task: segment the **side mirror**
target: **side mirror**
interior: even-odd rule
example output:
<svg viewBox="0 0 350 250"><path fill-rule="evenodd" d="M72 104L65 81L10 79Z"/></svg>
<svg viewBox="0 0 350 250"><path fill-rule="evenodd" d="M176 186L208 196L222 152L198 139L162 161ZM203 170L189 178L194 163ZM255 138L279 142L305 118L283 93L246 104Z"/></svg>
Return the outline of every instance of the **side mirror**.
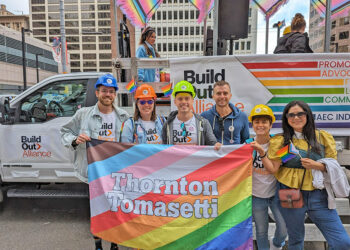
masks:
<svg viewBox="0 0 350 250"><path fill-rule="evenodd" d="M11 118L9 102L10 98L6 96L2 96L1 98L0 96L0 123L3 124L8 124L14 121Z"/></svg>

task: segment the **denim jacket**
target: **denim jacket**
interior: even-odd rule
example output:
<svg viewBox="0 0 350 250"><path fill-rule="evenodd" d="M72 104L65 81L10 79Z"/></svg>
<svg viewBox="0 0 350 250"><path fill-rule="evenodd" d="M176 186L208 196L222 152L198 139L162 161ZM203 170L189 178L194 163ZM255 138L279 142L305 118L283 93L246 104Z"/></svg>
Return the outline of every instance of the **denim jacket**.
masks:
<svg viewBox="0 0 350 250"><path fill-rule="evenodd" d="M138 69L138 79L139 81L148 82L155 82L156 69L147 69L142 68ZM136 57L139 58L150 58L150 55L148 55L146 49L144 45L140 45L137 50L136 53ZM156 56L154 48L149 44L150 43L145 42L148 47L151 51L152 53L152 57L155 58Z"/></svg>
<svg viewBox="0 0 350 250"><path fill-rule="evenodd" d="M99 131L102 125L102 117L98 114L100 113L97 105L90 107L86 107L79 109L69 122L62 126L60 131L61 135L61 140L64 146L69 148L74 151L74 167L77 177L84 182L87 182L87 165L86 148L86 144L79 144L74 148L72 145L73 140L75 140L79 135L83 133L87 135L91 138L98 139ZM123 122L128 119L129 116L127 112L117 107L116 104L113 104L113 108L117 115L116 118L116 124L115 134L117 139L119 140L120 134L120 129Z"/></svg>
<svg viewBox="0 0 350 250"><path fill-rule="evenodd" d="M120 142L125 142L143 144L147 143L146 139L147 137L145 128L143 126L141 119L139 119L136 121L133 120L133 118L130 118L122 124L121 137ZM162 131L163 123L165 122L165 118L163 117L157 116L156 120L155 121L155 126L157 134L160 136ZM138 129L140 127L143 129ZM137 141L136 143L136 139L137 137ZM135 135L136 132L136 137Z"/></svg>

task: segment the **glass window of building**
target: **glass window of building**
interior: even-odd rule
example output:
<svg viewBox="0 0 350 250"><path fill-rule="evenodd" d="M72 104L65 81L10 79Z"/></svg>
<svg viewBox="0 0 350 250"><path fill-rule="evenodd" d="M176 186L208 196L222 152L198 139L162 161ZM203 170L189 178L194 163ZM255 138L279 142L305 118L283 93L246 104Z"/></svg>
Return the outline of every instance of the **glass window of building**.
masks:
<svg viewBox="0 0 350 250"><path fill-rule="evenodd" d="M241 50L245 50L245 42L243 40L241 43Z"/></svg>
<svg viewBox="0 0 350 250"><path fill-rule="evenodd" d="M167 27L163 27L163 36L166 36L167 35L166 28Z"/></svg>
<svg viewBox="0 0 350 250"><path fill-rule="evenodd" d="M336 27L336 20L334 20L333 22L332 20L331 27L332 29Z"/></svg>
<svg viewBox="0 0 350 250"><path fill-rule="evenodd" d="M252 8L249 8L248 17L251 17L252 13Z"/></svg>
<svg viewBox="0 0 350 250"><path fill-rule="evenodd" d="M99 42L111 42L111 36L99 36Z"/></svg>
<svg viewBox="0 0 350 250"><path fill-rule="evenodd" d="M60 29L49 29L49 35L59 35L60 33ZM34 35L36 34L34 33L33 33Z"/></svg>
<svg viewBox="0 0 350 250"><path fill-rule="evenodd" d="M172 36L172 27L168 27L168 35L171 36Z"/></svg>
<svg viewBox="0 0 350 250"><path fill-rule="evenodd" d="M194 51L194 43L190 43L190 51Z"/></svg>
<svg viewBox="0 0 350 250"><path fill-rule="evenodd" d="M178 18L178 12L175 10L173 14L174 18L174 20L177 20Z"/></svg>
<svg viewBox="0 0 350 250"><path fill-rule="evenodd" d="M182 52L183 52L183 43L180 42L179 45L179 51Z"/></svg>
<svg viewBox="0 0 350 250"><path fill-rule="evenodd" d="M177 52L178 50L178 44L176 43L174 43L174 51Z"/></svg>
<svg viewBox="0 0 350 250"><path fill-rule="evenodd" d="M84 61L83 63L83 67L96 67L96 61Z"/></svg>
<svg viewBox="0 0 350 250"><path fill-rule="evenodd" d="M46 27L46 22L33 22L33 27L38 28L36 27L41 27L42 28ZM50 26L50 23L49 24Z"/></svg>
<svg viewBox="0 0 350 250"><path fill-rule="evenodd" d="M152 20L155 20L156 16L157 15L153 15L152 18Z"/></svg>
<svg viewBox="0 0 350 250"><path fill-rule="evenodd" d="M112 57L111 53L100 53L99 56L100 59L111 59L111 55Z"/></svg>
<svg viewBox="0 0 350 250"><path fill-rule="evenodd" d="M102 50L110 50L111 48L111 44L110 43L108 44L99 44L99 49Z"/></svg>
<svg viewBox="0 0 350 250"><path fill-rule="evenodd" d="M196 26L196 35L200 35L200 27Z"/></svg>
<svg viewBox="0 0 350 250"><path fill-rule="evenodd" d="M71 67L80 67L80 61L71 61Z"/></svg>
<svg viewBox="0 0 350 250"><path fill-rule="evenodd" d="M74 60L79 60L80 58L80 54L70 54L70 59L72 60L76 59Z"/></svg>
<svg viewBox="0 0 350 250"><path fill-rule="evenodd" d="M163 43L163 51L166 52L167 50L166 43Z"/></svg>
<svg viewBox="0 0 350 250"><path fill-rule="evenodd" d="M83 59L96 59L96 54L92 53L94 54L83 54Z"/></svg>
<svg viewBox="0 0 350 250"><path fill-rule="evenodd" d="M156 13L157 15L157 20L161 20L161 11L157 11Z"/></svg>
<svg viewBox="0 0 350 250"><path fill-rule="evenodd" d="M111 24L110 20L99 20L98 22L98 26L110 26Z"/></svg>
<svg viewBox="0 0 350 250"><path fill-rule="evenodd" d="M183 19L183 11L180 11L179 14L179 18L180 20Z"/></svg>
<svg viewBox="0 0 350 250"><path fill-rule="evenodd" d="M189 33L189 27L185 27L185 35L188 35Z"/></svg>
<svg viewBox="0 0 350 250"><path fill-rule="evenodd" d="M111 10L110 9L110 5L108 4L101 4L103 5L98 5L98 10L103 11Z"/></svg>
<svg viewBox="0 0 350 250"><path fill-rule="evenodd" d="M104 34L110 34L111 32L110 33L110 28L100 28L99 27L98 32L100 32Z"/></svg>
<svg viewBox="0 0 350 250"><path fill-rule="evenodd" d="M172 11L168 11L168 20L172 20Z"/></svg>
<svg viewBox="0 0 350 250"><path fill-rule="evenodd" d="M190 28L190 35L194 35L194 27L192 25Z"/></svg>
<svg viewBox="0 0 350 250"><path fill-rule="evenodd" d="M32 12L45 12L45 6L32 6ZM57 12L57 9L56 10Z"/></svg>
<svg viewBox="0 0 350 250"><path fill-rule="evenodd" d="M93 3L96 1L94 0L80 0L81 3Z"/></svg>
<svg viewBox="0 0 350 250"><path fill-rule="evenodd" d="M196 10L196 19L198 19L200 13L199 10Z"/></svg>
<svg viewBox="0 0 350 250"><path fill-rule="evenodd" d="M78 13L65 13L65 19L78 19ZM94 13L91 13L93 17L94 19ZM83 19L83 14L82 17Z"/></svg>
<svg viewBox="0 0 350 250"><path fill-rule="evenodd" d="M183 3L183 0L179 0L179 3Z"/></svg>
<svg viewBox="0 0 350 250"><path fill-rule="evenodd" d="M102 13L98 13L98 18L101 19L109 19L110 17L110 13L108 12L104 12Z"/></svg>
<svg viewBox="0 0 350 250"><path fill-rule="evenodd" d="M161 12L163 13L162 18L164 20L166 20L166 11Z"/></svg>
<svg viewBox="0 0 350 250"><path fill-rule="evenodd" d="M34 4L45 4L45 0L32 0L31 3Z"/></svg>
<svg viewBox="0 0 350 250"><path fill-rule="evenodd" d="M95 13L91 13L85 12L87 13L81 13L81 19L94 19L95 17Z"/></svg>
<svg viewBox="0 0 350 250"><path fill-rule="evenodd" d="M81 10L84 11L94 11L95 9L95 5L81 5Z"/></svg>
<svg viewBox="0 0 350 250"><path fill-rule="evenodd" d="M32 14L32 19L35 20L45 20L45 14ZM49 14L49 18L50 20L50 16Z"/></svg>
<svg viewBox="0 0 350 250"><path fill-rule="evenodd" d="M177 36L178 34L178 27L174 27L174 35Z"/></svg>
<svg viewBox="0 0 350 250"><path fill-rule="evenodd" d="M157 51L161 52L161 44L158 43L157 46Z"/></svg>
<svg viewBox="0 0 350 250"><path fill-rule="evenodd" d="M239 50L239 42L235 42L235 49L236 51Z"/></svg>
<svg viewBox="0 0 350 250"><path fill-rule="evenodd" d="M189 14L188 10L185 10L185 19L189 19Z"/></svg>
<svg viewBox="0 0 350 250"><path fill-rule="evenodd" d="M195 44L196 48L195 46L196 50L196 51L200 51L200 44L198 43Z"/></svg>
<svg viewBox="0 0 350 250"><path fill-rule="evenodd" d="M185 47L185 51L189 51L189 44L188 43L184 43Z"/></svg>
<svg viewBox="0 0 350 250"><path fill-rule="evenodd" d="M48 3L51 4L59 4L59 0L48 0Z"/></svg>
<svg viewBox="0 0 350 250"><path fill-rule="evenodd" d="M160 36L161 36L161 28L159 27L157 27L157 34L155 35Z"/></svg>
<svg viewBox="0 0 350 250"><path fill-rule="evenodd" d="M78 36L70 37L72 36L67 36L66 39L67 42L79 42L79 37Z"/></svg>
<svg viewBox="0 0 350 250"><path fill-rule="evenodd" d="M67 44L67 48L70 50L79 50L80 49L80 45L78 44Z"/></svg>
<svg viewBox="0 0 350 250"><path fill-rule="evenodd" d="M172 43L168 43L168 51L170 51L171 53L172 49Z"/></svg>
<svg viewBox="0 0 350 250"><path fill-rule="evenodd" d="M340 32L339 35L339 40L348 39L349 37L349 31L345 31L347 32Z"/></svg>
<svg viewBox="0 0 350 250"><path fill-rule="evenodd" d="M249 41L247 41L247 50L251 50L251 42Z"/></svg>
<svg viewBox="0 0 350 250"><path fill-rule="evenodd" d="M68 27L78 27L79 26L79 22L77 21L65 21L65 26Z"/></svg>
<svg viewBox="0 0 350 250"><path fill-rule="evenodd" d="M95 21L82 21L81 24L82 22L82 27L94 27L95 25ZM76 23L78 23L77 21ZM78 26L77 24L76 26Z"/></svg>
<svg viewBox="0 0 350 250"><path fill-rule="evenodd" d="M66 29L66 34L70 35L74 34L78 35L79 33L79 29Z"/></svg>
<svg viewBox="0 0 350 250"><path fill-rule="evenodd" d="M190 13L190 19L195 19L195 14L194 10L191 10Z"/></svg>
<svg viewBox="0 0 350 250"><path fill-rule="evenodd" d="M33 35L46 35L46 29L34 29L33 31Z"/></svg>
<svg viewBox="0 0 350 250"><path fill-rule="evenodd" d="M111 61L100 61L99 63L100 67L111 67L112 65Z"/></svg>
<svg viewBox="0 0 350 250"><path fill-rule="evenodd" d="M68 11L66 12L73 11L78 11L78 5L66 5L64 6L65 12ZM60 9L56 9L56 13L58 10Z"/></svg>
<svg viewBox="0 0 350 250"><path fill-rule="evenodd" d="M83 50L96 50L96 44L83 44L82 47L83 45Z"/></svg>
<svg viewBox="0 0 350 250"><path fill-rule="evenodd" d="M251 25L249 23L248 28L248 34L252 33L251 32Z"/></svg>

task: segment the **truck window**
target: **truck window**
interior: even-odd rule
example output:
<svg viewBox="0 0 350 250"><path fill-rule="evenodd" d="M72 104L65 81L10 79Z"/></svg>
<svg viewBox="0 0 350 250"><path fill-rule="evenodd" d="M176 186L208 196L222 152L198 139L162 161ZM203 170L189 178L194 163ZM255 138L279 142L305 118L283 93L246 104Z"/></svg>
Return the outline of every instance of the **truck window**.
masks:
<svg viewBox="0 0 350 250"><path fill-rule="evenodd" d="M51 84L40 89L23 100L21 106L19 122L32 122L30 123L44 122L57 117L68 117L73 116L76 111L85 105L86 91L88 79L82 80L70 80L51 83Z"/></svg>

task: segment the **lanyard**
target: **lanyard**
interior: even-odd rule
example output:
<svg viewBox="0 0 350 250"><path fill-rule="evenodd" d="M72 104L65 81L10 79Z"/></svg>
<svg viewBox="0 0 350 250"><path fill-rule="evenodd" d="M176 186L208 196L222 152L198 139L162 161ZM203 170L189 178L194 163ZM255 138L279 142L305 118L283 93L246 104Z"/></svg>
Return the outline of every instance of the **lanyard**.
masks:
<svg viewBox="0 0 350 250"><path fill-rule="evenodd" d="M233 124L233 119L231 119L231 127L230 125L229 130L231 134L231 137L230 142L232 145L234 141L233 138L234 127ZM224 130L225 128L224 123L227 118L226 117L223 121L223 127L224 129L222 131L222 138L221 142L224 146ZM213 124L212 129L213 127L213 131L215 130L216 116L217 115L214 115Z"/></svg>

